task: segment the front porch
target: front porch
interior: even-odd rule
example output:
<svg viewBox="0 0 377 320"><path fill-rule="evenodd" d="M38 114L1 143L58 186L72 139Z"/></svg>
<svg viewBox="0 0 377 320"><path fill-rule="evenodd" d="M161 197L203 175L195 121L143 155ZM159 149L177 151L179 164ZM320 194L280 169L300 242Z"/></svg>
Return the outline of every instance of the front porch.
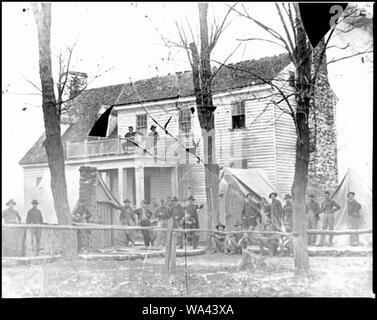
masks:
<svg viewBox="0 0 377 320"><path fill-rule="evenodd" d="M148 167L139 166L135 167L123 167L103 170L99 169L99 173L113 194L118 196L118 199L122 204L125 199L129 199L134 206L138 207L143 199L149 203L154 196L157 200L166 199L166 195L177 196L178 194L178 172L177 167Z"/></svg>

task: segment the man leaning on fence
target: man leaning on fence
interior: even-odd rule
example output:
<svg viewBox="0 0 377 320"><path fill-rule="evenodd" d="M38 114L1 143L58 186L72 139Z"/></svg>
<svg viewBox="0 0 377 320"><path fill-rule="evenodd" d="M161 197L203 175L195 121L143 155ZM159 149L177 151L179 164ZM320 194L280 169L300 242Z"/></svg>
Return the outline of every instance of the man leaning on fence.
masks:
<svg viewBox="0 0 377 320"><path fill-rule="evenodd" d="M283 211L282 205L280 201L280 200L277 199L277 193L275 192L271 192L269 196L271 200L271 209L272 225L273 231L281 231L281 222Z"/></svg>
<svg viewBox="0 0 377 320"><path fill-rule="evenodd" d="M33 208L29 210L27 214L26 221L27 224L42 224L43 220L41 211L37 208L38 204L39 204L37 200L33 200L31 203ZM38 255L40 250L42 249L40 247L41 229L31 229L31 244L37 255Z"/></svg>
<svg viewBox="0 0 377 320"><path fill-rule="evenodd" d="M360 227L361 217L360 212L361 208L361 204L355 199L355 192L350 191L347 195L348 201L347 199L348 223L348 227L351 229L357 229ZM351 234L350 237L350 245L353 246L358 246L363 245L359 240L359 235L357 234Z"/></svg>
<svg viewBox="0 0 377 320"><path fill-rule="evenodd" d="M334 228L334 223L335 221L334 212L340 209L341 208L334 200L330 199L330 192L325 190L324 195L325 193L325 198L318 213L318 214L324 212L323 218L322 221L322 230L327 230L328 228L331 232ZM326 235L322 233L320 241L319 246L323 246L324 244L325 239ZM329 245L332 246L333 244L333 235L329 234Z"/></svg>

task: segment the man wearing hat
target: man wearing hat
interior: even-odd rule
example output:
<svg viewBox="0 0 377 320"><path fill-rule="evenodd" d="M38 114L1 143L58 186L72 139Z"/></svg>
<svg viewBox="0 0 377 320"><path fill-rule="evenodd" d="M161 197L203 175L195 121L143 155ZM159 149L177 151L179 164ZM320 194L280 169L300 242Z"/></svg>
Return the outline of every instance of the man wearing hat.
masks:
<svg viewBox="0 0 377 320"><path fill-rule="evenodd" d="M260 224L261 222L261 214L257 204L253 201L253 197L250 193L246 195L244 206L242 213L243 224L245 229L249 228L253 230L258 226L258 220Z"/></svg>
<svg viewBox="0 0 377 320"><path fill-rule="evenodd" d="M284 199L286 202L283 208L283 219L285 227L287 232L291 232L292 231L293 219L292 214L293 216L293 210L292 206L291 197L289 194L286 194L284 198Z"/></svg>
<svg viewBox="0 0 377 320"><path fill-rule="evenodd" d="M350 191L347 195L348 201L347 199L348 219L348 227L351 229L359 229L361 220L360 209L361 211L361 204L355 200L355 192ZM362 244L359 240L359 235L357 234L351 234L350 237L350 245L353 246L362 245Z"/></svg>
<svg viewBox="0 0 377 320"><path fill-rule="evenodd" d="M182 227L183 223L184 216L185 216L183 207L179 204L178 199L175 195L172 200L171 214L173 221L173 228L177 229ZM183 247L183 233L179 233L178 240L179 248L182 249Z"/></svg>
<svg viewBox="0 0 377 320"><path fill-rule="evenodd" d="M333 230L334 228L334 223L335 219L334 216L334 212L340 209L341 208L334 200L330 199L330 192L325 190L324 195L325 193L325 198L318 213L318 214L324 212L322 224L322 230L328 230L326 229ZM322 233L319 246L323 246L326 235ZM332 246L333 244L333 235L329 235L329 245Z"/></svg>
<svg viewBox="0 0 377 320"><path fill-rule="evenodd" d="M315 199L315 195L311 193L310 195L309 193L309 201L306 205L307 223L307 228L312 230L316 230L318 226L318 221L320 220L319 215L320 207L318 203ZM316 235L314 234L309 234L308 237L308 246L315 245L316 241Z"/></svg>
<svg viewBox="0 0 377 320"><path fill-rule="evenodd" d="M147 203L144 199L143 201L142 199L140 208L139 208L135 210L135 213L138 217L139 222L140 220L140 226L145 227L150 227L151 223L150 219L152 215L151 211L147 208ZM149 229L143 229L142 232L145 246L147 247L151 244L153 245Z"/></svg>
<svg viewBox="0 0 377 320"><path fill-rule="evenodd" d="M199 205L195 204L195 198L191 195L190 195L187 200L189 201L189 203L184 209L194 220L195 221L194 226L195 229L199 229L199 224L198 209L202 209L203 208L203 204ZM197 246L199 241L199 236L198 232L194 232L192 233L193 237L193 249L196 249Z"/></svg>
<svg viewBox="0 0 377 320"><path fill-rule="evenodd" d="M149 149L153 147L154 151L154 157L155 163L157 160L157 143L159 139L159 135L157 131L156 130L156 126L154 125L153 124L150 128L151 132L148 134L147 141L147 145L146 149Z"/></svg>
<svg viewBox="0 0 377 320"><path fill-rule="evenodd" d="M228 253L233 254L242 253L242 249L246 249L248 244L248 238L246 233L241 233L238 231L242 231L242 223L238 221L235 225L235 230L236 232L226 237L226 247L228 247L230 252Z"/></svg>
<svg viewBox="0 0 377 320"><path fill-rule="evenodd" d="M125 134L124 138L125 137L127 141L126 142L123 146L124 151L127 153L133 153L135 149L134 141L135 139L135 135L142 135L142 133L135 131L133 131L133 126L130 126L128 127L129 131Z"/></svg>
<svg viewBox="0 0 377 320"><path fill-rule="evenodd" d="M129 226L135 226L136 224L136 218L135 213L132 207L131 206L131 202L128 198L123 201L124 202L124 206L118 206L114 205L112 206L121 211L120 216L120 221L122 225ZM124 233L126 246L130 245L133 246L135 245L135 231L131 230L129 231L125 231Z"/></svg>
<svg viewBox="0 0 377 320"><path fill-rule="evenodd" d="M269 196L269 197L271 200L271 211L272 223L273 231L281 231L281 222L283 211L282 205L280 201L280 200L277 199L277 193L275 192L271 192Z"/></svg>
<svg viewBox="0 0 377 320"><path fill-rule="evenodd" d="M33 200L31 203L33 208L29 210L27 214L26 221L27 224L42 224L43 220L41 211L37 208L38 204L39 204L37 200ZM40 247L41 229L31 229L31 236L32 248L35 248L35 250L39 255Z"/></svg>
<svg viewBox="0 0 377 320"><path fill-rule="evenodd" d="M14 207L16 204L16 202L12 199L10 199L6 204L8 208L2 211L2 218L4 221L4 223L21 223L21 219L19 214L18 211L15 210Z"/></svg>
<svg viewBox="0 0 377 320"><path fill-rule="evenodd" d="M219 223L216 227L217 230L218 231L211 235L211 245L212 249L211 249L210 253L223 252L225 251L225 240L226 236L223 234L222 233L225 229L225 225L221 223Z"/></svg>

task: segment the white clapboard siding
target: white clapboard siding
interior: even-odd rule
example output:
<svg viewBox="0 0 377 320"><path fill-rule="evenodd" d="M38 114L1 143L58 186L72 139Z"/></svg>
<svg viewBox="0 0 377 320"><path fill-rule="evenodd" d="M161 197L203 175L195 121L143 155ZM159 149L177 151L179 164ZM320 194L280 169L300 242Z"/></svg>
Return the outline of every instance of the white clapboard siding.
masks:
<svg viewBox="0 0 377 320"><path fill-rule="evenodd" d="M296 129L292 118L289 114L283 113L277 108L275 108L276 130L276 156L277 178L276 188L278 189L281 194L291 193L291 188L294 176L295 166L296 144ZM282 91L288 94L292 93L293 88L290 87L288 82L282 81L282 79L288 79L289 75L289 71L294 71L294 67L289 64L278 76L278 80L274 82L280 87ZM283 102L278 105L285 110L289 111L290 110L287 103ZM295 103L294 96L289 98L290 104L295 112ZM278 95L276 99L282 99Z"/></svg>

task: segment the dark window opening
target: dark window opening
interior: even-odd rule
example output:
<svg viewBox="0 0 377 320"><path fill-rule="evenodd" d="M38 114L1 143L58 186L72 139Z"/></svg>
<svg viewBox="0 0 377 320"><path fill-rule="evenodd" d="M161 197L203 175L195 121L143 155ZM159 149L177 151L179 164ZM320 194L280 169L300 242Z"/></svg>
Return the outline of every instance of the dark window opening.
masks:
<svg viewBox="0 0 377 320"><path fill-rule="evenodd" d="M245 101L239 101L241 102L236 102L232 104L232 109L231 107L232 115L232 129L236 129L245 128Z"/></svg>

